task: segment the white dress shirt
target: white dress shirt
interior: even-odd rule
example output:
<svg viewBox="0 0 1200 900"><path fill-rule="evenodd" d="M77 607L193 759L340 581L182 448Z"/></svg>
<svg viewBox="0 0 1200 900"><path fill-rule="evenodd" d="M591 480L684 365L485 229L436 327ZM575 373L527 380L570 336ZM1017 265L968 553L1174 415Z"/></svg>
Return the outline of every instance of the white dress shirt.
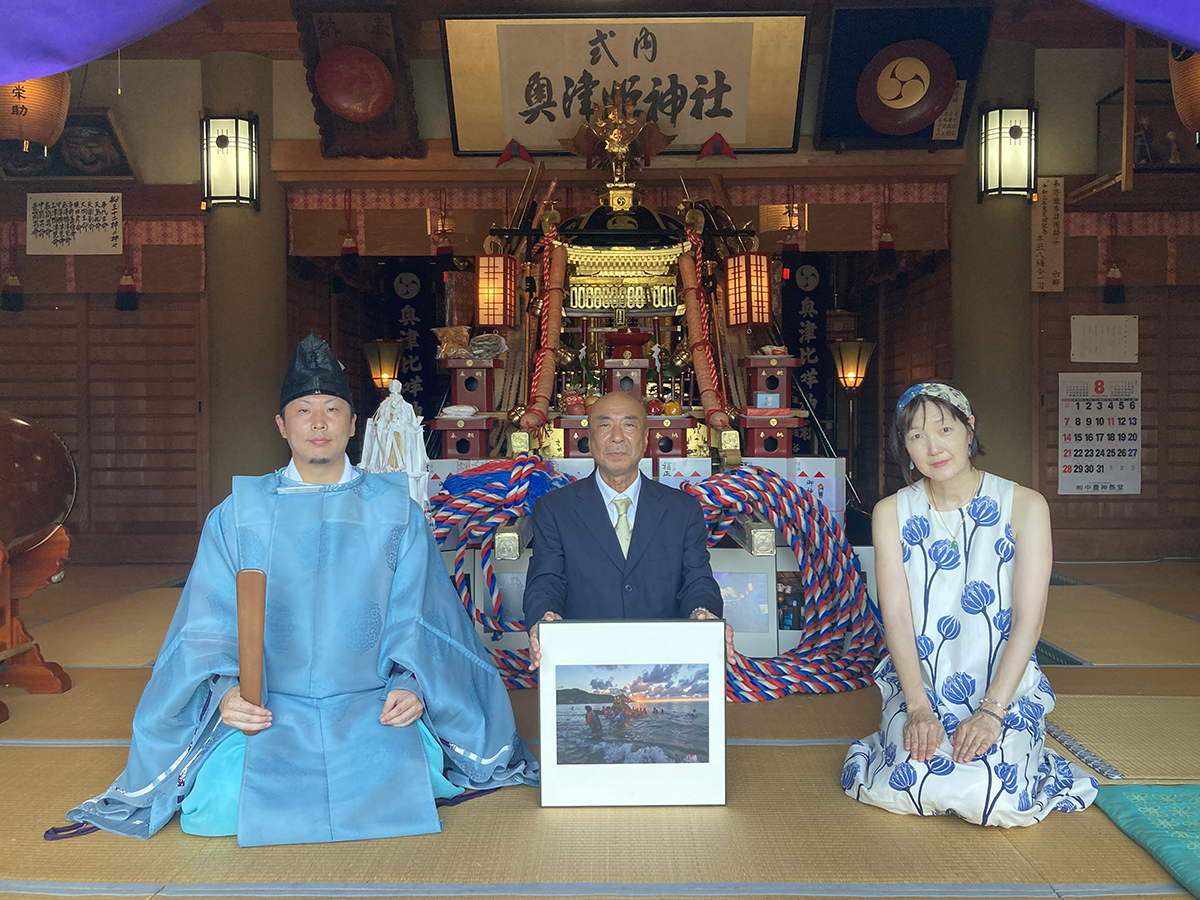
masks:
<svg viewBox="0 0 1200 900"><path fill-rule="evenodd" d="M634 525L640 492L641 475L640 470L633 484L622 493L618 493L608 486L597 470L595 477L611 522L614 528L619 517L619 513L612 501L617 497L627 497L631 502L627 512L627 517L632 531Z"/></svg>
<svg viewBox="0 0 1200 900"><path fill-rule="evenodd" d="M340 479L335 483L340 484L346 483L357 477L358 472L351 464L348 455L344 453L344 467ZM306 483L300 474L295 464L292 458L283 473L283 477L296 482Z"/></svg>

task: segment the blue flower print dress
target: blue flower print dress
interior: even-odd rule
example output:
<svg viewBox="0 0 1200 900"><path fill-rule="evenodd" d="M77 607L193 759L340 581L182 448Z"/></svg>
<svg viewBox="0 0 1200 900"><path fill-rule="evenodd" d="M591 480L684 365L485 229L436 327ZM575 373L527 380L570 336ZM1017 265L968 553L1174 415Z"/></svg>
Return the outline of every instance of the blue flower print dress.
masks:
<svg viewBox="0 0 1200 900"><path fill-rule="evenodd" d="M934 757L926 763L913 762L902 746L907 707L891 657L886 655L874 673L883 698L880 731L851 745L842 774L842 785L848 796L899 814L955 815L974 823L1008 827L1035 824L1055 809L1068 812L1086 808L1097 796L1097 781L1045 746L1045 717L1054 707L1055 695L1035 660L1031 659L1016 691L998 743L986 755L966 764L952 761L951 738L960 721L975 713L999 664L1011 629L1014 552L1011 522L1014 483L984 473L977 494L964 509L941 513L946 525L931 508L921 482L897 493L901 541L925 690L948 735ZM956 539L946 530L963 523Z"/></svg>

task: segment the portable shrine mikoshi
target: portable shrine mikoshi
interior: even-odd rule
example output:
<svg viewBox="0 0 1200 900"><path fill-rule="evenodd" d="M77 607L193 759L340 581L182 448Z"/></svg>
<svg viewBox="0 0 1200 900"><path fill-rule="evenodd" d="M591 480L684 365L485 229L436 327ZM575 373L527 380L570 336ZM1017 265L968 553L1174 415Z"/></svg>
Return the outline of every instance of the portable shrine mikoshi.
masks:
<svg viewBox="0 0 1200 900"><path fill-rule="evenodd" d="M442 362L450 377L449 403L432 425L442 438L441 459L432 460L435 530L462 601L479 628L493 640L494 657L510 687L533 686L520 612L507 613L496 562L528 558L518 526L541 494L591 470L587 407L601 392L626 391L645 403L648 414L647 475L667 478L702 501L714 545L734 526L745 537L748 523L767 523L769 553L742 540L748 551L773 556L776 531L794 555L804 601L787 649L765 659L740 656L727 681L731 700L763 700L798 691L825 692L866 687L881 648L880 632L857 560L842 528L844 490L838 483L822 498L798 483L794 439L807 422L810 409L778 330L779 273L751 230L736 227L726 208L705 199L686 200L676 218L648 207L629 173L650 146L665 146L667 139L615 88L589 122L591 150L611 167L612 179L596 192L599 204L563 222L550 190L541 204L535 203L539 169L527 183L510 227L492 229L486 252L476 260L475 336L469 343L458 297L451 303L453 341L443 337ZM470 352L489 330L502 337L503 359ZM771 468L741 466L743 450ZM793 398L804 398L806 408L793 408Z"/></svg>

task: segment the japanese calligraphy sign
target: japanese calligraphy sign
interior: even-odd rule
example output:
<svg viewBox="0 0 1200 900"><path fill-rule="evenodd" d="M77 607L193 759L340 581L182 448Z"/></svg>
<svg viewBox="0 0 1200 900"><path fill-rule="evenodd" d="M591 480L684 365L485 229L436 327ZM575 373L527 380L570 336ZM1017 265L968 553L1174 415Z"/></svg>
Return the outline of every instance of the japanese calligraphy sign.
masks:
<svg viewBox="0 0 1200 900"><path fill-rule="evenodd" d="M389 262L382 275L384 289L383 312L386 336L401 342L397 380L401 381L403 397L413 405L417 414L427 419L437 415L441 394L436 356L438 340L431 330L438 323L436 309L438 291L442 281L442 271L446 263L435 257L398 257Z"/></svg>
<svg viewBox="0 0 1200 900"><path fill-rule="evenodd" d="M1031 220L1032 290L1042 292L1062 292L1064 288L1063 272L1064 266L1064 182L1062 177L1038 178L1037 201L1033 204Z"/></svg>
<svg viewBox="0 0 1200 900"><path fill-rule="evenodd" d="M1138 349L1139 321L1138 316L1095 316L1073 315L1071 319L1071 362L1138 363Z"/></svg>
<svg viewBox="0 0 1200 900"><path fill-rule="evenodd" d="M790 354L799 360L801 366L795 370L797 380L813 403L817 416L823 419L830 415L833 388L836 383L835 367L826 343L825 328L825 312L833 306L833 290L831 274L831 257L827 254L786 251L782 260L786 276L783 281L781 331ZM793 405L803 408L802 401L796 400Z"/></svg>
<svg viewBox="0 0 1200 900"><path fill-rule="evenodd" d="M625 95L667 134L677 135L672 150L693 153L718 130L736 149L789 150L795 147L805 23L803 15L567 18L444 19L443 30L450 73L451 101L456 153L497 153L513 138L533 151L563 152L558 140L572 137L615 84L623 84Z"/></svg>
<svg viewBox="0 0 1200 900"><path fill-rule="evenodd" d="M118 255L123 252L122 235L122 195L118 193L28 193L27 198L27 254L32 255Z"/></svg>
<svg viewBox="0 0 1200 900"><path fill-rule="evenodd" d="M1124 372L1120 373L1059 373L1059 426L1058 491L1060 495L1141 494L1141 424L1143 413L1141 398L1141 373Z"/></svg>

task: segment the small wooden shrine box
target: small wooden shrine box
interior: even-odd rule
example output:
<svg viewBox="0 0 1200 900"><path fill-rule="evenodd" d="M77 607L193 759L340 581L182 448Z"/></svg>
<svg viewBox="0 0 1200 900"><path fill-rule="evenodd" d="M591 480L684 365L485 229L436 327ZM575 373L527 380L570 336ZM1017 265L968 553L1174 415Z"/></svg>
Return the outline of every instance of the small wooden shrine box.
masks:
<svg viewBox="0 0 1200 900"><path fill-rule="evenodd" d="M564 449L563 456L567 459L591 458L587 427L588 417L564 415L556 417L552 420L553 427L563 429Z"/></svg>
<svg viewBox="0 0 1200 900"><path fill-rule="evenodd" d="M763 417L753 417L739 416L737 422L746 439L746 448L742 456L751 457L792 457L792 439L793 429L806 425L806 418L795 416Z"/></svg>
<svg viewBox="0 0 1200 900"><path fill-rule="evenodd" d="M644 402L646 393L646 378L651 360L641 359L606 359L604 363L606 374L605 384L607 393L618 391L630 393L640 401Z"/></svg>
<svg viewBox="0 0 1200 900"><path fill-rule="evenodd" d="M500 364L498 359L443 359L442 366L451 371L450 400L448 405L468 405L482 411L491 411L494 403L494 369Z"/></svg>
<svg viewBox="0 0 1200 900"><path fill-rule="evenodd" d="M648 418L649 433L645 456L650 459L667 458L682 458L687 456L687 431L696 426L696 419L689 416L679 415L658 417L654 416Z"/></svg>
<svg viewBox="0 0 1200 900"><path fill-rule="evenodd" d="M431 429L442 432L442 458L451 459L488 459L488 432L500 422L499 417L487 416L476 416L468 418L451 418L435 417L430 423ZM491 370L487 370L490 377Z"/></svg>
<svg viewBox="0 0 1200 900"><path fill-rule="evenodd" d="M785 413L792 408L791 369L801 366L800 358L788 356L752 356L741 359L741 366L747 368L747 385L746 406L758 408L775 408Z"/></svg>

